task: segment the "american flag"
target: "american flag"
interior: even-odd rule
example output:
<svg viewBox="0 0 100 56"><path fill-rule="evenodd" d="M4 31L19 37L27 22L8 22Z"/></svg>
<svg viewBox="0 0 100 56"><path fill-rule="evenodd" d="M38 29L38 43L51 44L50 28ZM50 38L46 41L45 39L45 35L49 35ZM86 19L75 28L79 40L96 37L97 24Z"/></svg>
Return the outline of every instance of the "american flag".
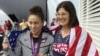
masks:
<svg viewBox="0 0 100 56"><path fill-rule="evenodd" d="M69 49L67 53L66 52L66 56L99 56L98 52L95 45L94 45L91 37L84 29L79 26L75 26L75 27L71 29L70 39L69 44Z"/></svg>

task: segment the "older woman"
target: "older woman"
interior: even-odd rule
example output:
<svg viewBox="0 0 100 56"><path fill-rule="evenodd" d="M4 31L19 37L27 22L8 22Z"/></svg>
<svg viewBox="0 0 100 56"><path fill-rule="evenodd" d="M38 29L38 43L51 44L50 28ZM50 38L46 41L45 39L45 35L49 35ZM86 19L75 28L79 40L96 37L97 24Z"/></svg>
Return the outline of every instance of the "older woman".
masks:
<svg viewBox="0 0 100 56"><path fill-rule="evenodd" d="M53 52L53 56L99 56L95 46L92 41L91 37L90 36L84 29L79 26L79 23L76 13L74 6L72 3L73 2L67 1L63 1L65 2L61 2L58 6L56 10L57 14L56 13L57 19L59 23L60 24L59 29L56 30L55 36L54 43L52 47L53 49L52 48Z"/></svg>

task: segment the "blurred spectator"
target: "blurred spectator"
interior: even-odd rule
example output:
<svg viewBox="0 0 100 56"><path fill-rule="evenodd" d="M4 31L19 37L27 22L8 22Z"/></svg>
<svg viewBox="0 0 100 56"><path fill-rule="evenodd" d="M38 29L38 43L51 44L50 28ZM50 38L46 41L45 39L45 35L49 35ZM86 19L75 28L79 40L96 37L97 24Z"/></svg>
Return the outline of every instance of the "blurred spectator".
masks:
<svg viewBox="0 0 100 56"><path fill-rule="evenodd" d="M49 28L53 35L54 33L55 35L55 29L56 31L59 27L59 26L58 22L56 18L53 18L53 19Z"/></svg>
<svg viewBox="0 0 100 56"><path fill-rule="evenodd" d="M20 24L21 31L22 30L23 30L27 27L27 23L25 19L24 18Z"/></svg>
<svg viewBox="0 0 100 56"><path fill-rule="evenodd" d="M5 36L9 36L10 33L12 29L12 24L10 20L6 21L5 20L4 29L4 34Z"/></svg>
<svg viewBox="0 0 100 56"><path fill-rule="evenodd" d="M8 25L7 21L5 21L4 26L4 30L7 31L8 31Z"/></svg>
<svg viewBox="0 0 100 56"><path fill-rule="evenodd" d="M19 22L17 21L14 22L13 30L20 30Z"/></svg>
<svg viewBox="0 0 100 56"><path fill-rule="evenodd" d="M51 23L50 26L55 26L56 19L54 18L53 18Z"/></svg>
<svg viewBox="0 0 100 56"><path fill-rule="evenodd" d="M4 31L0 25L0 52L2 49L2 45L4 33Z"/></svg>
<svg viewBox="0 0 100 56"><path fill-rule="evenodd" d="M8 30L10 31L12 28L12 24L10 20L7 21L8 25Z"/></svg>
<svg viewBox="0 0 100 56"><path fill-rule="evenodd" d="M43 31L46 32L50 33L52 36L52 33L49 29L47 25L47 21L45 19L44 22Z"/></svg>

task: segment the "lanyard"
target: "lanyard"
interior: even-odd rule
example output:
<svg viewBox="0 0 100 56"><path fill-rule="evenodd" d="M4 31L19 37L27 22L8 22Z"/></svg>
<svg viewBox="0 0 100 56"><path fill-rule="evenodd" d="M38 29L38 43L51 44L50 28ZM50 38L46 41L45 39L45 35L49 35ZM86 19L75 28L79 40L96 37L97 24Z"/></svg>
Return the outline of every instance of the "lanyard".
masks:
<svg viewBox="0 0 100 56"><path fill-rule="evenodd" d="M31 39L30 37L31 42L32 52L32 56L37 56L40 49L40 46L42 38L42 34L41 32L39 39L38 45L36 49L35 46L35 44L31 36Z"/></svg>

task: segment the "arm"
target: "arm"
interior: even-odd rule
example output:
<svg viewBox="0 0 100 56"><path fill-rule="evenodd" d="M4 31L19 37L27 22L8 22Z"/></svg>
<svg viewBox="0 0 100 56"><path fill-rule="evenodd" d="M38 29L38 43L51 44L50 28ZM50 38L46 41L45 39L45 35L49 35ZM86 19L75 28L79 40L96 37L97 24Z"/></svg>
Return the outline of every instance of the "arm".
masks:
<svg viewBox="0 0 100 56"><path fill-rule="evenodd" d="M52 45L54 41L54 37L52 37L50 38L49 36L50 40L49 38L50 42L49 51L49 55L47 56L53 56Z"/></svg>
<svg viewBox="0 0 100 56"><path fill-rule="evenodd" d="M21 56L21 44L19 40L19 38L18 36L17 43L15 49L15 51L12 51L10 47L9 43L5 42L7 43L3 42L2 46L3 44L3 48L4 50L3 55L10 56L16 56L14 55L18 56Z"/></svg>

